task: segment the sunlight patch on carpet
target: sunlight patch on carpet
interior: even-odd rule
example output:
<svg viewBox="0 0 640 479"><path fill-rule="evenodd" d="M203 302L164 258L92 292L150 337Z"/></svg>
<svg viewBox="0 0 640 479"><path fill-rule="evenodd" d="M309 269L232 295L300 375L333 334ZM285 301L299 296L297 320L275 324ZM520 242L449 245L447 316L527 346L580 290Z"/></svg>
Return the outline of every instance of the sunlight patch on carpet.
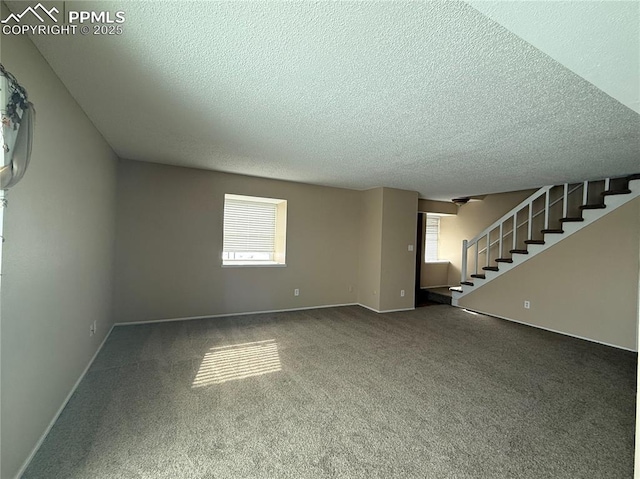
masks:
<svg viewBox="0 0 640 479"><path fill-rule="evenodd" d="M222 383L280 371L281 365L276 340L265 340L226 346L213 347L205 355L192 385L193 388Z"/></svg>

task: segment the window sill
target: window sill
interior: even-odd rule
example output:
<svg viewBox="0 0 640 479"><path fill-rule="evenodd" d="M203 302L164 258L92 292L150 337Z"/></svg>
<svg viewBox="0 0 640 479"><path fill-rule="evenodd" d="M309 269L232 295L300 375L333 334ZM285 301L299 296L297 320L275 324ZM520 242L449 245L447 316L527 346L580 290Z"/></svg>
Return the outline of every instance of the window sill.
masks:
<svg viewBox="0 0 640 479"><path fill-rule="evenodd" d="M425 261L425 264L437 264L450 263L450 261L448 260L428 260L430 261Z"/></svg>
<svg viewBox="0 0 640 479"><path fill-rule="evenodd" d="M244 267L286 267L286 263L280 263L264 261L234 261L232 262L223 262L222 265L223 268Z"/></svg>

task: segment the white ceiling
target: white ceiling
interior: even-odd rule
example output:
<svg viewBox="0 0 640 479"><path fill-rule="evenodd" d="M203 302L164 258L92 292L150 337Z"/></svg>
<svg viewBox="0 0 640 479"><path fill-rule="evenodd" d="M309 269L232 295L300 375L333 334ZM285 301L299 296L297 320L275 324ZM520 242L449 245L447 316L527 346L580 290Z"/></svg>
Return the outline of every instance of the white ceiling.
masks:
<svg viewBox="0 0 640 479"><path fill-rule="evenodd" d="M467 2L472 6L548 55L636 112L640 113L640 1L560 1L552 3L541 1L483 1Z"/></svg>
<svg viewBox="0 0 640 479"><path fill-rule="evenodd" d="M523 189L547 184L625 174L640 171L640 116L638 112L638 23L638 2L599 2L598 9L581 2L512 3L508 8L453 2L90 2L91 10L126 11L123 36L37 36L32 39L65 84L120 157L358 189L387 186L419 191L422 197L435 199ZM584 21L596 25L604 13L616 23L585 31ZM544 39L556 34L555 43ZM575 48L584 37L584 48Z"/></svg>

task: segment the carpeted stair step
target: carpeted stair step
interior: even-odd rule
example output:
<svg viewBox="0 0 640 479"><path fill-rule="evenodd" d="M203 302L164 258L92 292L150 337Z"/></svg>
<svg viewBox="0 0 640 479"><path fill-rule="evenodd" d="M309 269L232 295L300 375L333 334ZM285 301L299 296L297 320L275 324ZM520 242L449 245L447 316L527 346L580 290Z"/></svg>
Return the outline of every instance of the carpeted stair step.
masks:
<svg viewBox="0 0 640 479"><path fill-rule="evenodd" d="M486 271L492 271L496 272L499 271L499 268L494 266L486 266L482 268L482 269Z"/></svg>
<svg viewBox="0 0 640 479"><path fill-rule="evenodd" d="M459 284L463 285L474 286L474 283L469 281L464 281Z"/></svg>
<svg viewBox="0 0 640 479"><path fill-rule="evenodd" d="M583 222L584 220L584 218L580 217L567 217L565 218L561 218L560 221L561 223L570 222Z"/></svg>
<svg viewBox="0 0 640 479"><path fill-rule="evenodd" d="M495 261L499 263L513 263L513 259L509 258L497 258Z"/></svg>
<svg viewBox="0 0 640 479"><path fill-rule="evenodd" d="M546 241L542 240L535 240L531 239L533 240L525 240L524 243L528 245L530 244L537 245L544 245Z"/></svg>
<svg viewBox="0 0 640 479"><path fill-rule="evenodd" d="M449 289L444 290L444 288L430 288L423 290L425 294L427 301L432 303L445 304L451 305L452 301L452 296Z"/></svg>
<svg viewBox="0 0 640 479"><path fill-rule="evenodd" d="M562 234L565 232L561 229L543 229L542 231L541 229L541 233L546 234Z"/></svg>
<svg viewBox="0 0 640 479"><path fill-rule="evenodd" d="M509 251L512 254L529 254L529 252L525 249L513 249Z"/></svg>
<svg viewBox="0 0 640 479"><path fill-rule="evenodd" d="M611 190L605 191L600 194L603 196L607 196L620 195L627 194L631 193L631 190L627 189L622 189L620 190Z"/></svg>
<svg viewBox="0 0 640 479"><path fill-rule="evenodd" d="M584 210L601 209L605 209L606 207L607 206L603 203L601 204L593 204L583 205L579 207L580 210Z"/></svg>
<svg viewBox="0 0 640 479"><path fill-rule="evenodd" d="M472 278L485 279L486 279L486 275L484 274L472 274L470 275Z"/></svg>

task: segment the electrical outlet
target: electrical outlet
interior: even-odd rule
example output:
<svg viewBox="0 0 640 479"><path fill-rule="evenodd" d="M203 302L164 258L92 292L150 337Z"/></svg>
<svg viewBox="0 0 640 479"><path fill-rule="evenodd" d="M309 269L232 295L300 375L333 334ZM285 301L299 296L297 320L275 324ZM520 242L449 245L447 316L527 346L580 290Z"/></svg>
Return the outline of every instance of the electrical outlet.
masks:
<svg viewBox="0 0 640 479"><path fill-rule="evenodd" d="M295 290L294 288L294 296L299 296L300 294L300 290L296 288Z"/></svg>
<svg viewBox="0 0 640 479"><path fill-rule="evenodd" d="M353 292L353 286L351 285L349 285L348 290L350 293Z"/></svg>
<svg viewBox="0 0 640 479"><path fill-rule="evenodd" d="M524 302L524 308L526 309L530 309L530 301L526 300Z"/></svg>
<svg viewBox="0 0 640 479"><path fill-rule="evenodd" d="M414 250L414 245L410 244L409 246L408 244L408 251L411 252Z"/></svg>
<svg viewBox="0 0 640 479"><path fill-rule="evenodd" d="M401 290L400 292L400 296L403 297L405 296L405 290Z"/></svg>

